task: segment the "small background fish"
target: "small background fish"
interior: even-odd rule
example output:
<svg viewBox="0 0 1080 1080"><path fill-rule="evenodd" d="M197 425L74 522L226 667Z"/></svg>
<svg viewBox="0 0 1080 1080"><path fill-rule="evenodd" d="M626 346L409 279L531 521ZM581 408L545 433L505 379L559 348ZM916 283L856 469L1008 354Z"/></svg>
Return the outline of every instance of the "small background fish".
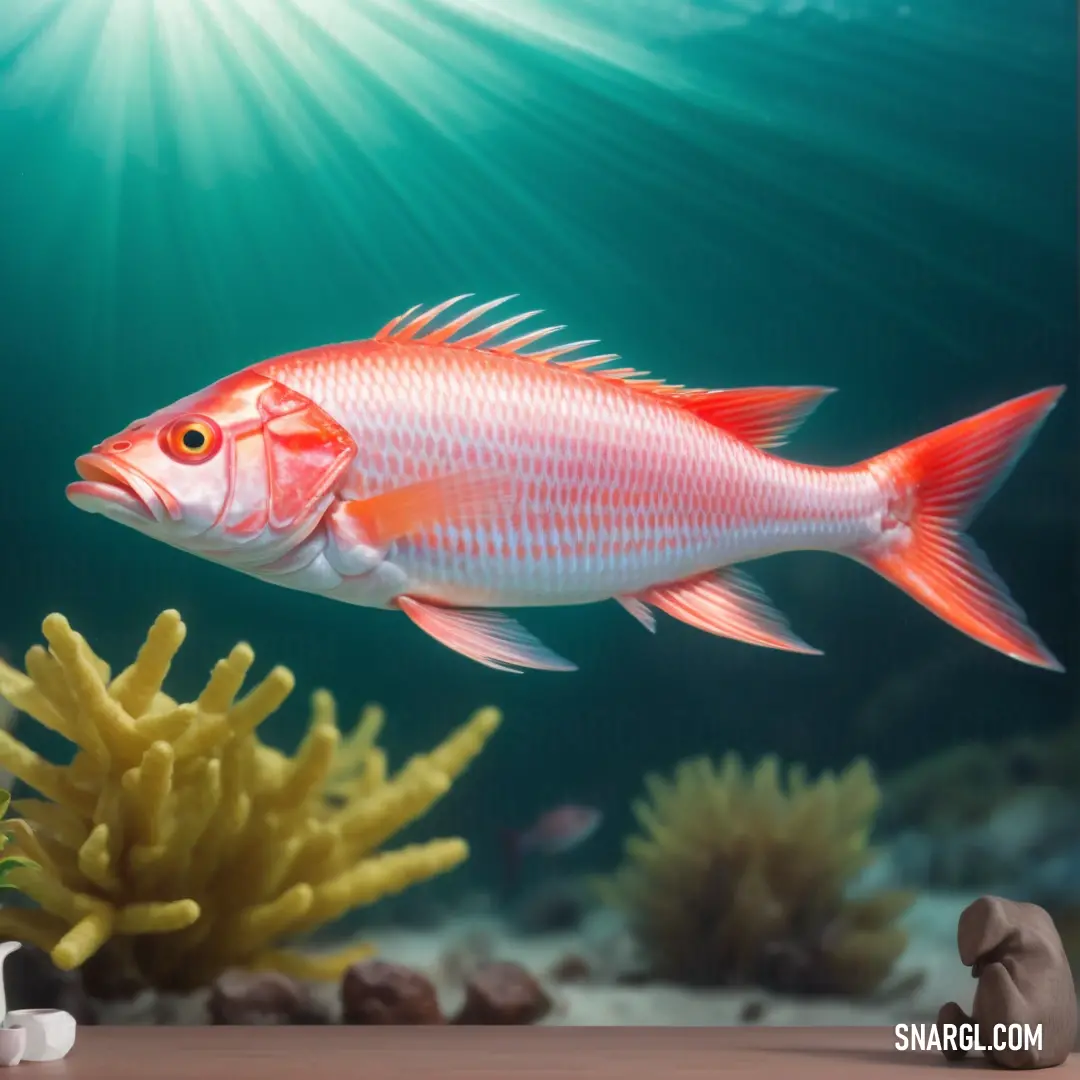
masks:
<svg viewBox="0 0 1080 1080"><path fill-rule="evenodd" d="M556 806L540 815L531 826L520 830L504 829L501 834L505 872L505 886L512 889L518 881L522 860L533 853L550 856L559 855L573 850L593 836L602 823L604 814L594 807L565 802Z"/></svg>

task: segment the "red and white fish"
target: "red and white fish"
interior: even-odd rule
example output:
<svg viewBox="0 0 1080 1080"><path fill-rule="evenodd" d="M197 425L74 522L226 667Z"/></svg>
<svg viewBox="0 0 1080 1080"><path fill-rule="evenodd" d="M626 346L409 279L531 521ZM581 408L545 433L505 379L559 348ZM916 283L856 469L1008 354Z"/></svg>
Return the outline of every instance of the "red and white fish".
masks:
<svg viewBox="0 0 1080 1080"><path fill-rule="evenodd" d="M762 646L814 653L736 563L798 549L826 550L858 560L893 582L953 626L993 649L1038 667L1062 670L963 529L1019 458L1065 388L1051 387L1027 394L849 467L818 467L771 454L830 391L816 386L691 390L604 365L612 355L566 358L593 341L525 351L556 328L542 328L497 344L500 336L537 311L473 330L476 320L503 300L492 300L439 325L435 323L459 297L417 314L415 309L392 321L370 340L308 349L257 363L130 425L75 462L81 479L66 489L70 501L160 540L270 582L358 605L397 610L442 643L481 663L506 670L575 668L497 608L588 604L613 598L651 631L655 608L705 631Z"/></svg>

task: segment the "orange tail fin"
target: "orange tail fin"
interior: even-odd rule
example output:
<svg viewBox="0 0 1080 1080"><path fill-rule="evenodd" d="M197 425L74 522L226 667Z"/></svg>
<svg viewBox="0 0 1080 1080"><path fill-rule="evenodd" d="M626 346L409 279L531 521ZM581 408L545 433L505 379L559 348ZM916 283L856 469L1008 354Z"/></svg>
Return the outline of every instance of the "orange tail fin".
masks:
<svg viewBox="0 0 1080 1080"><path fill-rule="evenodd" d="M1025 616L976 544L963 532L1019 459L1066 388L1050 387L1015 399L921 437L874 458L865 464L893 496L882 540L858 554L859 559L914 598L945 621L981 643L1023 662L1059 672L1064 668L1028 625Z"/></svg>

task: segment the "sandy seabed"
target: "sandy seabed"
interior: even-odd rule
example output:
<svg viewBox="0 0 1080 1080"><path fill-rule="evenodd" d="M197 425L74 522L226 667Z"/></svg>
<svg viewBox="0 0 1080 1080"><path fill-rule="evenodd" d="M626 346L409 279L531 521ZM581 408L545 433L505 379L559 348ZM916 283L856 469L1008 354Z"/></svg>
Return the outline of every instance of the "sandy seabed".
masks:
<svg viewBox="0 0 1080 1080"><path fill-rule="evenodd" d="M919 973L923 980L916 988L866 1001L786 996L754 988L700 990L659 983L621 985L615 976L630 960L630 947L624 930L607 913L599 912L574 932L520 935L495 916L456 917L433 929L385 928L363 935L377 947L379 958L419 969L434 981L445 1013L452 1016L462 1003L464 978L480 963L491 960L515 961L540 979L555 1005L542 1024L569 1026L718 1026L755 1024L766 1026L875 1026L932 1021L943 1003L951 1000L970 1010L976 982L958 959L956 937L957 919L973 895L924 895L904 917L911 943L895 969L892 983L900 986ZM100 1023L197 1025L208 1023L205 992L180 998L147 995L134 1001L101 1006ZM550 977L553 968L568 957L581 958L592 973L586 981L565 984ZM340 1013L337 985L324 984L314 988L336 1019Z"/></svg>

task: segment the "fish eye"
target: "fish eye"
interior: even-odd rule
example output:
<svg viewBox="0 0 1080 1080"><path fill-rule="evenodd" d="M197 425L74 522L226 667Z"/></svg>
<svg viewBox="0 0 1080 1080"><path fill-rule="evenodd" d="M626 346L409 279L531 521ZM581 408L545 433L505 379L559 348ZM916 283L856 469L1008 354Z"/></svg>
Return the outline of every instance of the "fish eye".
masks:
<svg viewBox="0 0 1080 1080"><path fill-rule="evenodd" d="M187 464L201 463L212 457L220 447L222 440L221 431L217 424L208 417L198 416L187 416L174 421L162 430L160 441L163 450L176 461Z"/></svg>

